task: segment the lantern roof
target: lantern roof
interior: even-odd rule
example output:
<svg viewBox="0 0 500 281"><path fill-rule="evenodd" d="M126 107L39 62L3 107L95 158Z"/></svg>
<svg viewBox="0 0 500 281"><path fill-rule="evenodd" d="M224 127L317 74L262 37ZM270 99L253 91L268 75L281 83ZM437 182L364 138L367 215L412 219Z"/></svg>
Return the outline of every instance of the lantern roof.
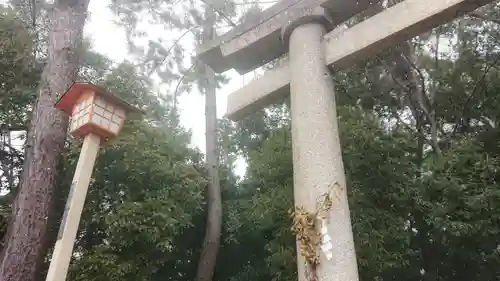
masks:
<svg viewBox="0 0 500 281"><path fill-rule="evenodd" d="M102 97L106 100L119 106L123 107L126 111L133 112L137 112L142 113L141 110L131 105L115 95L109 93L101 87L89 82L74 82L69 88L59 99L56 103L55 107L71 115L72 110L78 99L83 92L87 90L91 90L97 95Z"/></svg>

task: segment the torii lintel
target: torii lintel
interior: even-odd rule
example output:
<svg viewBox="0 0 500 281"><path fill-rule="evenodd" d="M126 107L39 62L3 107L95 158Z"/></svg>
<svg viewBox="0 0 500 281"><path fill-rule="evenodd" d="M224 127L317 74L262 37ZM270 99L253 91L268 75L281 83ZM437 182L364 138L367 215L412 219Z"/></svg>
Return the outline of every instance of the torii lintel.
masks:
<svg viewBox="0 0 500 281"><path fill-rule="evenodd" d="M280 57L288 52L287 44L281 39L281 28L297 20L314 14L317 7L322 7L327 11L332 21L332 27L344 22L360 12L366 9L373 3L379 2L381 0L282 0L262 12L250 21L244 22L212 41L198 48L197 56L215 71L220 73L234 68L239 74L244 74L275 59Z"/></svg>
<svg viewBox="0 0 500 281"><path fill-rule="evenodd" d="M367 59L388 47L402 41L410 39L431 29L494 1L492 0L405 0L373 16L350 28L342 30L334 30L324 36L323 41L327 66L336 70L342 70L359 61ZM290 70L287 62L283 62L280 66L268 71L258 78L228 96L226 117L236 121L251 113L268 105L273 102L279 101L288 95L290 80L289 74Z"/></svg>

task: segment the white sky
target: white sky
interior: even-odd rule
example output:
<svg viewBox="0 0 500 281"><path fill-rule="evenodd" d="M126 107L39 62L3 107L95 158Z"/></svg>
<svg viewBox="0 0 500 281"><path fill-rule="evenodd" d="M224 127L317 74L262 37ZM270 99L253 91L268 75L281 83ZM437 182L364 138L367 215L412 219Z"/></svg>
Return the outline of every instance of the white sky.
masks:
<svg viewBox="0 0 500 281"><path fill-rule="evenodd" d="M124 29L113 23L116 18L109 8L110 0L91 0L89 7L89 17L84 30L85 37L91 38L93 50L102 54L117 63L121 62L126 59L135 60L128 53ZM197 147L203 152L205 152L205 103L204 98L194 86L191 93L181 95L178 99L178 108L180 116L181 125L186 128L191 130L192 135L191 146ZM224 115L226 106L226 99L228 95L252 80L256 73L261 72L261 68L242 76L232 70L225 73L228 78L230 78L230 82L217 91L217 114L219 118ZM174 33L159 26L153 26L147 23L141 25L141 29L147 32L149 39L162 38L167 46L168 46L179 37L179 33ZM239 177L243 176L246 170L246 163L244 159L238 158L235 163L234 171ZM192 39L187 36L182 41L185 48L191 52L193 51L193 43ZM24 142L19 138L20 134L14 134L13 146L21 148ZM261 7L265 9L277 1L259 1ZM245 4L240 0L240 7L246 8L257 2L252 2ZM6 4L8 0L0 0L0 4ZM147 42L147 39L139 41L139 43ZM203 2L199 0L201 6Z"/></svg>
<svg viewBox="0 0 500 281"><path fill-rule="evenodd" d="M129 55L125 37L125 31L113 22L116 18L108 7L110 0L91 0L89 8L89 19L85 27L85 36L91 38L93 43L93 49L118 63L126 59L134 59ZM184 94L179 97L179 106L181 125L186 128L191 129L192 135L191 145L201 148L199 149L205 152L205 114L204 97L198 92L195 86L190 94ZM225 111L226 105L226 99L228 95L250 81L254 77L254 73L250 73L242 77L233 70L226 73L231 80L230 82L217 91L217 109L218 117L222 117ZM162 38L167 49L174 40L178 39L179 33L166 30L160 26L155 26L146 23L141 25L140 29L147 32L149 39L156 40L154 39ZM247 164L240 158L236 163L235 172L241 176L243 175ZM187 36L181 41L188 53L193 50L193 46L192 37ZM273 1L263 1L262 9L272 5ZM147 42L146 40L139 40L140 43ZM5 0L0 0L0 3L5 2ZM200 5L203 5L200 0Z"/></svg>
<svg viewBox="0 0 500 281"><path fill-rule="evenodd" d="M109 58L116 62L120 62L129 57L125 37L125 31L117 25L113 23L115 17L108 7L110 0L91 0L89 8L90 15L88 22L85 27L85 36L92 38L94 50L105 55ZM192 133L192 145L199 147L204 153L205 149L205 104L203 96L194 88L193 92L181 95L179 99L180 120L183 127L191 129ZM249 73L243 77L232 70L226 73L231 80L230 82L217 92L217 111L218 117L224 116L226 105L226 99L228 95L250 81L255 73ZM177 33L173 33L158 26L153 26L146 24L144 29L147 30L148 34L151 38L156 38L160 37L165 39L167 46L178 37ZM237 159L236 164L235 171L239 176L243 176L246 168L246 164L243 159ZM182 41L186 47L192 50L193 46L191 38L185 38ZM271 1L262 6L266 7L271 5Z"/></svg>
<svg viewBox="0 0 500 281"><path fill-rule="evenodd" d="M113 23L115 17L108 7L110 0L91 0L89 8L90 13L88 22L85 27L85 35L91 38L93 43L92 45L94 50L106 56L116 62L120 62L129 57L126 43L125 32L122 28ZM204 113L205 109L204 100L204 96L195 91L191 93L181 95L179 99L179 106L181 125L192 130L192 145L198 147L205 152L205 117ZM241 86L240 79L232 78L230 83L217 93L218 111L219 118L224 114L226 105L226 98L228 94ZM244 168L239 162L238 174L244 173ZM157 31L169 35L169 31L161 29ZM168 36L161 36L169 41L176 40L176 36L169 40ZM189 38L187 38L185 44L191 47ZM151 27L148 30L153 31ZM155 31L157 28L153 27Z"/></svg>
<svg viewBox="0 0 500 281"><path fill-rule="evenodd" d="M93 50L102 54L117 63L121 62L126 59L133 60L128 51L124 29L113 23L116 18L108 7L111 0L91 0L89 7L89 17L84 30L85 37L91 38ZM192 134L191 145L205 152L205 103L204 98L194 86L192 93L186 94L182 94L178 99L181 125L186 128L191 130ZM254 76L254 72L241 76L232 69L225 74L230 78L230 82L217 91L217 114L219 118L224 115L226 106L226 99L228 95L250 81ZM164 28L145 24L140 28L147 32L149 39L155 39L160 37L165 40L167 46L180 35ZM243 176L247 165L243 159L238 159L235 164L236 166L234 171L238 176ZM181 42L186 49L193 50L193 40L187 36ZM269 6L275 1L266 1L262 6L264 8ZM0 0L0 4L5 4L8 0ZM23 142L18 142L15 146L21 147ZM200 2L200 6L204 2ZM158 36L151 36L154 34Z"/></svg>

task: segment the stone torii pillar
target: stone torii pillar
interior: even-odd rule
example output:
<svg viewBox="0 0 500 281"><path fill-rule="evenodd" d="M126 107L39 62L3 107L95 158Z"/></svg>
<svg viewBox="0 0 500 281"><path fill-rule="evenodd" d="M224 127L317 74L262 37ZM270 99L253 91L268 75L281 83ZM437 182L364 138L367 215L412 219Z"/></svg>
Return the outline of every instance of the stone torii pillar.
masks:
<svg viewBox="0 0 500 281"><path fill-rule="evenodd" d="M322 240L313 253L306 253L306 256L312 254L317 255L319 265L307 260L301 253L303 247L298 239L298 272L299 280L337 280L358 280L358 274L355 251L345 184L345 177L339 138L333 81L326 63L322 38L331 24L328 13L321 7L315 7L314 13L300 18L283 28L283 41L289 43L290 85L294 182L294 202L296 207L302 208L309 214L325 216L325 220L315 222L316 230L322 232ZM324 199L328 200L329 207L320 205ZM320 248L323 253L317 253ZM323 210L325 214L318 214Z"/></svg>
<svg viewBox="0 0 500 281"><path fill-rule="evenodd" d="M296 224L299 280L347 280L354 281L359 280L345 184L345 177L338 131L333 81L327 66L322 39L327 30L369 6L369 0L355 1L296 0L294 1L282 1L264 12L268 15L272 14L269 19L261 21L257 26L242 28L236 39L221 43L220 53L234 62L234 66L241 74L289 51L290 63L290 82L293 148L295 221L300 221L300 216L312 219L313 226ZM201 51L200 57L210 60L218 56L209 48L206 52ZM225 66L214 65L216 70L223 71ZM336 7L331 11L320 5ZM331 14L335 15L336 23L332 19ZM237 26L233 32L238 32Z"/></svg>
<svg viewBox="0 0 500 281"><path fill-rule="evenodd" d="M351 225L345 185L345 178L338 133L333 82L328 68L339 71L373 55L390 46L418 35L428 30L487 4L494 0L405 0L348 29L339 32L335 30L324 34L330 28L340 24L379 0L288 0L279 2L263 12L257 22L242 24L198 50L198 57L219 73L232 68L243 74L289 52L289 59L229 96L226 116L235 121L272 103L281 100L290 94L291 101L294 177L294 194L296 211L306 215L306 219L313 222L314 229L300 228L302 232L297 234L299 281L357 281L358 277ZM319 245L309 240L317 231L321 234Z"/></svg>

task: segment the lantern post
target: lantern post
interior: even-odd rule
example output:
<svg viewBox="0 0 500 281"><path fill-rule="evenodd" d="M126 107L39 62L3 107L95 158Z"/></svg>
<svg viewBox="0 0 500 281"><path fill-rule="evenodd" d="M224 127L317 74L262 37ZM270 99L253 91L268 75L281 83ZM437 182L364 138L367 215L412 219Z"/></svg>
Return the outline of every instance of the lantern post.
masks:
<svg viewBox="0 0 500 281"><path fill-rule="evenodd" d="M71 115L69 131L72 136L83 139L83 143L64 211L59 230L46 281L62 281L66 279L81 216L95 161L102 141L117 136L124 124L127 113L140 111L117 97L108 93L101 88L90 83L75 82L57 102L55 107Z"/></svg>

